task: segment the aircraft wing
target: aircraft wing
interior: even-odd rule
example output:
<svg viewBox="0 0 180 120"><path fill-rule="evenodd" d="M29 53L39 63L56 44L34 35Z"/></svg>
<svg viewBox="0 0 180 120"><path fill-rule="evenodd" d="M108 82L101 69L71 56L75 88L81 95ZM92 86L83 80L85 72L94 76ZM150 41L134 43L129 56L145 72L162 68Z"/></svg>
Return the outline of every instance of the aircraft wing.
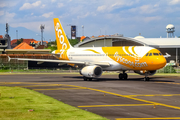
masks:
<svg viewBox="0 0 180 120"><path fill-rule="evenodd" d="M69 64L67 63L71 64L86 65L98 65L104 67L108 67L111 65L107 62L91 62L77 61L62 60L57 60L43 59L35 59L21 58L11 58L8 56L9 61L12 59L14 59L22 61L36 61L40 63L47 62L61 63L65 63Z"/></svg>

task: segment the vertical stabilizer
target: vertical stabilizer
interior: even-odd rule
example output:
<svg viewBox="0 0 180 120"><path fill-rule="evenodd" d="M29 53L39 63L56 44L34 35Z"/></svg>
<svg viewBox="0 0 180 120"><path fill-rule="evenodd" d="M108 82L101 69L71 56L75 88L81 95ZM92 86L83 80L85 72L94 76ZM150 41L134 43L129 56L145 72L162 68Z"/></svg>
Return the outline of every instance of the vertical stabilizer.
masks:
<svg viewBox="0 0 180 120"><path fill-rule="evenodd" d="M56 38L57 45L57 49L60 50L61 54L62 53L66 50L72 47L69 42L66 35L60 22L58 18L54 18L54 26Z"/></svg>

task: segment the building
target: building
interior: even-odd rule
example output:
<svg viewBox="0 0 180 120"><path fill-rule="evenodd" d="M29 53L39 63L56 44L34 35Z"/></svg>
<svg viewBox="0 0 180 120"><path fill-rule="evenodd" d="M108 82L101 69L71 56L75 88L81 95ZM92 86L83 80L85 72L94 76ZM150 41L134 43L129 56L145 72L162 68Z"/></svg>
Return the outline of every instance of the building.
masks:
<svg viewBox="0 0 180 120"><path fill-rule="evenodd" d="M3 35L0 35L0 54L2 54L5 48L6 50L8 46L8 38L4 38Z"/></svg>
<svg viewBox="0 0 180 120"><path fill-rule="evenodd" d="M32 41L37 41L33 39L26 39L20 38L22 39L13 39L11 42L11 47L12 49L18 45L16 44L18 40L21 40L21 42L24 42L28 44L29 46Z"/></svg>

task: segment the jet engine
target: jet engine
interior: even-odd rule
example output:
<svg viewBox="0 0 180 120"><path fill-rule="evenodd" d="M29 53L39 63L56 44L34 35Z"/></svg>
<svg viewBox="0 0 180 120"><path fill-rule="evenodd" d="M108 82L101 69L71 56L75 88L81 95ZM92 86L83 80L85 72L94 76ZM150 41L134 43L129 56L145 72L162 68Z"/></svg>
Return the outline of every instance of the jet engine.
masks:
<svg viewBox="0 0 180 120"><path fill-rule="evenodd" d="M140 71L142 70L138 71L133 71L136 73L141 75L145 75L145 71ZM156 70L152 71L147 71L147 75L154 75L156 72Z"/></svg>
<svg viewBox="0 0 180 120"><path fill-rule="evenodd" d="M91 78L97 78L101 76L102 72L103 71L101 67L99 66L93 65L95 66L86 66L80 70L80 74L84 76L84 77Z"/></svg>

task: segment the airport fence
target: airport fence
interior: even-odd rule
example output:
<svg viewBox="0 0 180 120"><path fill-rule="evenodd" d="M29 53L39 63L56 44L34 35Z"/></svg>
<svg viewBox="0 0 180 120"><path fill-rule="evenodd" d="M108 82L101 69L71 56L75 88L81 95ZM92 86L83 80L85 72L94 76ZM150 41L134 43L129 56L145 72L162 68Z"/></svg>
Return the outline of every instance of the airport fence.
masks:
<svg viewBox="0 0 180 120"><path fill-rule="evenodd" d="M53 56L48 54L0 54L0 70L3 71L10 70L14 71L12 70L24 71L24 70L26 71L30 69L30 70L45 71L68 71L72 72L74 71L78 71L78 69L76 68L71 67L73 66L64 65L60 65L57 63L48 63L48 62L44 64L45 63L39 64L36 62L28 61L30 62L26 61L19 61L15 59L11 59L9 62L8 55L11 58L23 58L40 59L51 59L49 60L57 59Z"/></svg>
<svg viewBox="0 0 180 120"><path fill-rule="evenodd" d="M28 69L28 61L20 61L13 59L9 61L7 56L0 56L0 70L15 70L15 69L19 70L23 70Z"/></svg>

